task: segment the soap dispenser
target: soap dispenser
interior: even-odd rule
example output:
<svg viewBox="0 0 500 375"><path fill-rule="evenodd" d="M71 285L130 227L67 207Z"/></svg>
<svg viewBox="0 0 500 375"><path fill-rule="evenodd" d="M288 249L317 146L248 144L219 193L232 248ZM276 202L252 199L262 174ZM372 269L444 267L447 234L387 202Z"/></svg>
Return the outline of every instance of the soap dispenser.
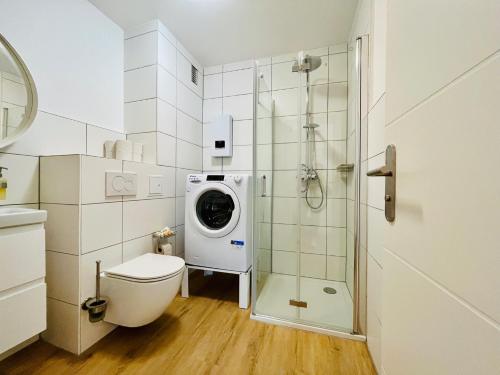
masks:
<svg viewBox="0 0 500 375"><path fill-rule="evenodd" d="M4 200L6 199L7 191L7 178L3 177L2 171L4 170L8 170L8 168L0 166L0 200Z"/></svg>

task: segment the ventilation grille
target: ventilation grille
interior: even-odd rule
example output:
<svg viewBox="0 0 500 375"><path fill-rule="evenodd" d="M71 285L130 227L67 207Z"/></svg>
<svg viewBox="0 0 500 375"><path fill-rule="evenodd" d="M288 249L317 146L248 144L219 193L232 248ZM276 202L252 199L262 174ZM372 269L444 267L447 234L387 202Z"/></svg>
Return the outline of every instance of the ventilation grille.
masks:
<svg viewBox="0 0 500 375"><path fill-rule="evenodd" d="M199 72L197 68L192 65L191 66L191 80L193 84L198 85L199 77Z"/></svg>

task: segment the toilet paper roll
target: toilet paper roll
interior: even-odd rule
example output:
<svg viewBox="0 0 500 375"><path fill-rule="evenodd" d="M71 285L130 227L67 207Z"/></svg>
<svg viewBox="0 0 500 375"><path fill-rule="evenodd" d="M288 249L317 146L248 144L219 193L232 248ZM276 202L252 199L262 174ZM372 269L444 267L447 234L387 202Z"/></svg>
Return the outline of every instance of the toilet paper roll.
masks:
<svg viewBox="0 0 500 375"><path fill-rule="evenodd" d="M105 141L104 146L104 154L105 158L111 159L114 158L114 155L115 141L107 140L109 141Z"/></svg>
<svg viewBox="0 0 500 375"><path fill-rule="evenodd" d="M125 140L117 140L115 146L115 158L119 160L132 160L133 158L133 142Z"/></svg>
<svg viewBox="0 0 500 375"><path fill-rule="evenodd" d="M166 244L162 244L159 246L158 253L164 255L173 255L173 246L169 243L164 243Z"/></svg>

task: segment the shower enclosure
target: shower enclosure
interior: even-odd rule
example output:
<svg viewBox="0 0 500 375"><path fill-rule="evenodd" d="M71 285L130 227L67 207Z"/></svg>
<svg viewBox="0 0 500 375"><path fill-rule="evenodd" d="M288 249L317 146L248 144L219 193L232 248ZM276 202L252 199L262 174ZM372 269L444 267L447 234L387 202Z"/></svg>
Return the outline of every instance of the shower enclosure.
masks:
<svg viewBox="0 0 500 375"><path fill-rule="evenodd" d="M362 40L358 39L349 45L325 48L272 59L270 64L255 63L254 106L254 240L252 318L270 322L359 338L364 326L364 295L365 271L360 253L360 224L365 218L361 216L361 172L362 63Z"/></svg>

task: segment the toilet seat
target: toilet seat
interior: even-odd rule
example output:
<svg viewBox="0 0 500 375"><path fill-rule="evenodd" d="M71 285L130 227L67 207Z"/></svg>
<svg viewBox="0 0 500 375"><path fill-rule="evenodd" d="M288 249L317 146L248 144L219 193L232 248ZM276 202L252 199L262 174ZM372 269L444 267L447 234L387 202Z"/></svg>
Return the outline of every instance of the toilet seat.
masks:
<svg viewBox="0 0 500 375"><path fill-rule="evenodd" d="M174 256L168 256L150 253L148 253L109 269L104 272L105 277L139 283L151 283L165 280L176 276L184 270L185 264L184 259Z"/></svg>

